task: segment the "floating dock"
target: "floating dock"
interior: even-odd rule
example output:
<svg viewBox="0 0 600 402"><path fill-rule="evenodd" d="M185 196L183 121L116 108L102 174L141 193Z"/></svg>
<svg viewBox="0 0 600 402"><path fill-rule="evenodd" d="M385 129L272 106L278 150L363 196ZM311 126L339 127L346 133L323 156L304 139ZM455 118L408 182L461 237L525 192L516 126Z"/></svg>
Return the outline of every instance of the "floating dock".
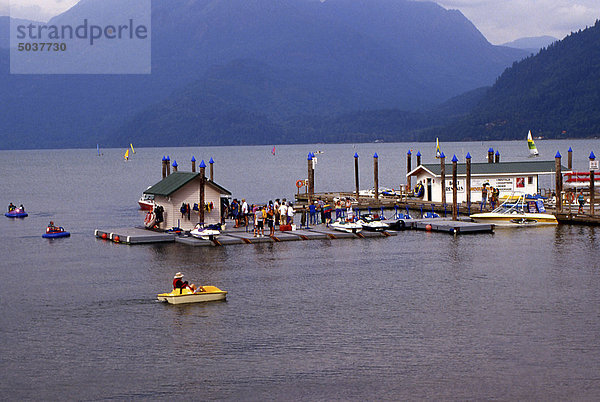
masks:
<svg viewBox="0 0 600 402"><path fill-rule="evenodd" d="M254 244L293 241L378 238L394 236L399 232L395 230L388 230L381 232L362 231L358 233L351 233L338 231L322 224L290 231L275 231L274 237L266 235L254 237L251 225L246 231L245 227L226 229L215 240L204 240L193 237L187 234L164 233L145 229L141 227L131 228L123 228L108 230L95 229L95 237L129 245L170 242L175 242L192 246L223 246L237 244ZM483 224L460 220L454 221L448 218L431 218L429 219L409 219L399 220L403 223L399 230L417 230L455 234L493 233L494 226L490 224Z"/></svg>

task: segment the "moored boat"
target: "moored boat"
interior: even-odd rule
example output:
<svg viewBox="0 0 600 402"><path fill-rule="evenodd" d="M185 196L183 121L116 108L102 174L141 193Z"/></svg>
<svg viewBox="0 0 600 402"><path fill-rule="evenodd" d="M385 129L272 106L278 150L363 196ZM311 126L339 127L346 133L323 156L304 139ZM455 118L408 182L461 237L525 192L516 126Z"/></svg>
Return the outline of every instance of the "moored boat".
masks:
<svg viewBox="0 0 600 402"><path fill-rule="evenodd" d="M376 218L371 215L363 215L356 223L362 226L363 229L369 231L383 231L389 229L389 225L381 220Z"/></svg>
<svg viewBox="0 0 600 402"><path fill-rule="evenodd" d="M336 230L349 233L356 233L361 232L363 228L362 225L358 224L359 223L338 220L328 225L335 230Z"/></svg>
<svg viewBox="0 0 600 402"><path fill-rule="evenodd" d="M191 236L205 240L213 240L220 235L221 224L216 224L208 225L206 226L200 223L198 223L193 230L189 231Z"/></svg>
<svg viewBox="0 0 600 402"><path fill-rule="evenodd" d="M188 288L178 289L174 289L169 293L162 293L157 295L157 301L166 302L172 304L180 304L201 302L225 300L228 292L213 286L208 285L199 287L196 291L194 291Z"/></svg>
<svg viewBox="0 0 600 402"><path fill-rule="evenodd" d="M141 208L139 209L152 211L155 205L154 199L154 195L144 194L143 194L138 201L138 203L140 207Z"/></svg>
<svg viewBox="0 0 600 402"><path fill-rule="evenodd" d="M507 197L505 201L498 207L492 211L474 214L470 215L470 218L477 222L485 223L489 223L501 226L526 226L549 225L557 225L558 221L554 215L546 212L542 199L531 200L527 201L524 194L518 194L520 195Z"/></svg>

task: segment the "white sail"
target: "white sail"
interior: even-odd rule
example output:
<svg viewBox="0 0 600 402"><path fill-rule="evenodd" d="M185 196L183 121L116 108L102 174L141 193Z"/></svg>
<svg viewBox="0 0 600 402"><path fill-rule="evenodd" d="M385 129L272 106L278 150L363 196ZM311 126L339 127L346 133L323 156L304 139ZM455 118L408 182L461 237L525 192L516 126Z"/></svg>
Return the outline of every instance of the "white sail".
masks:
<svg viewBox="0 0 600 402"><path fill-rule="evenodd" d="M529 130L527 138L527 140L530 156L539 156L539 153L532 137L531 131Z"/></svg>

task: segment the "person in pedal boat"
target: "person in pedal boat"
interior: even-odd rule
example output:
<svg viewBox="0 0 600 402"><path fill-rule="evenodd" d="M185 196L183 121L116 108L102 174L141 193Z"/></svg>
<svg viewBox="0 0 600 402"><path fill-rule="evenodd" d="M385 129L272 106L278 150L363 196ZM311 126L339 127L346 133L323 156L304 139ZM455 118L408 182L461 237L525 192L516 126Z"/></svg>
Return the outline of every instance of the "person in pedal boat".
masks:
<svg viewBox="0 0 600 402"><path fill-rule="evenodd" d="M198 287L197 288L195 284L188 284L188 281L183 281L182 279L184 275L180 272L178 272L174 275L173 282L173 289L179 289L179 293L181 294L182 293L184 288L190 289L192 292L196 293L204 291L203 287L202 286Z"/></svg>
<svg viewBox="0 0 600 402"><path fill-rule="evenodd" d="M46 232L47 233L55 232L59 230L56 226L55 226L53 221L50 221L50 222L47 227Z"/></svg>

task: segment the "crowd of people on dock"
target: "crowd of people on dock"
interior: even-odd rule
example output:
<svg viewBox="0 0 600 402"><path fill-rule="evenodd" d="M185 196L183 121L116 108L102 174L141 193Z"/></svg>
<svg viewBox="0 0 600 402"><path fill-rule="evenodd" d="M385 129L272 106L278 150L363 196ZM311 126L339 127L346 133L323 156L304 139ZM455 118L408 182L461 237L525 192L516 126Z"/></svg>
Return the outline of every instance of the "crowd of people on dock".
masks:
<svg viewBox="0 0 600 402"><path fill-rule="evenodd" d="M352 203L349 198L336 200L333 204L320 198L316 200L309 205L296 208L293 203L284 198L278 198L265 204L248 204L245 199L234 199L229 206L224 209L223 218L233 219L235 228L244 227L248 228L251 222L253 226L254 237L265 236L265 228L269 229L269 236L273 236L276 227L288 226L287 231L293 226L296 214L300 214L300 227L323 224L329 226L332 220L332 214L335 209L335 220L340 219L354 220L354 216Z"/></svg>

